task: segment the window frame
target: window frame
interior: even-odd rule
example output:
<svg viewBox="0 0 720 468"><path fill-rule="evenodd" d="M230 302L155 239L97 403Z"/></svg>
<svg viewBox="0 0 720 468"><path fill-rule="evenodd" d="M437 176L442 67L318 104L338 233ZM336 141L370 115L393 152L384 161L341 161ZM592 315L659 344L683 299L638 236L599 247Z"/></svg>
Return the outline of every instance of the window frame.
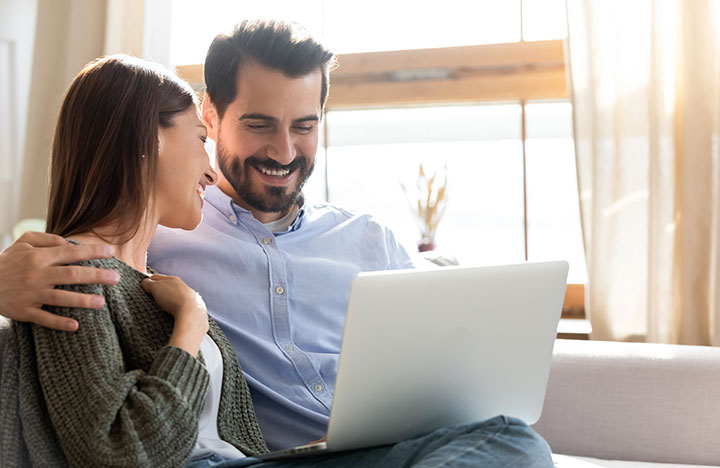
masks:
<svg viewBox="0 0 720 468"><path fill-rule="evenodd" d="M326 111L412 105L424 105L513 101L517 102L547 99L569 99L565 65L564 40L540 41L410 50L346 54L337 55L339 66L333 71ZM182 65L176 67L176 72L199 91L203 89L203 65Z"/></svg>

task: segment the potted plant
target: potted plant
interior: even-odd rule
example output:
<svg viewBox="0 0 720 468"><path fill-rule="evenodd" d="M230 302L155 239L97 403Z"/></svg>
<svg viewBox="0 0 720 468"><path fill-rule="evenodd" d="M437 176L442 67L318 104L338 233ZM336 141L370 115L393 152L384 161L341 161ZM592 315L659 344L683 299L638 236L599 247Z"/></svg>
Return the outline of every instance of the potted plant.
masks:
<svg viewBox="0 0 720 468"><path fill-rule="evenodd" d="M414 190L410 190L401 181L401 186L409 201L411 210L416 220L420 233L420 239L418 243L418 251L423 252L435 249L435 237L438 226L445 212L447 204L446 188L447 184L447 165L440 171L435 171L428 177L422 162L419 166L419 171Z"/></svg>

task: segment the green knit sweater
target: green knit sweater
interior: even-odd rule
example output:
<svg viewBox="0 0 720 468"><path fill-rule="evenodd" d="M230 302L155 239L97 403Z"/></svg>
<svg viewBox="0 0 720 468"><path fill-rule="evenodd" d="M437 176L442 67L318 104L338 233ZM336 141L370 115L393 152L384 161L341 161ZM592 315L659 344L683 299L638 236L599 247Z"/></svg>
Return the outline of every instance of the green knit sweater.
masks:
<svg viewBox="0 0 720 468"><path fill-rule="evenodd" d="M45 307L51 312L79 320L79 330L71 334L24 323L13 322L7 339L0 390L0 450L3 468L35 466L122 467L180 467L186 464L197 438L199 418L210 378L202 362L180 348L167 345L173 328L173 317L161 310L140 286L144 275L116 258L84 262L80 265L113 269L121 274L118 285L82 285L61 287L67 290L104 295L107 304L100 310ZM217 424L220 437L248 455L264 453L267 449L256 420L248 388L233 348L216 323L211 318L209 334L219 348L223 359L224 376Z"/></svg>

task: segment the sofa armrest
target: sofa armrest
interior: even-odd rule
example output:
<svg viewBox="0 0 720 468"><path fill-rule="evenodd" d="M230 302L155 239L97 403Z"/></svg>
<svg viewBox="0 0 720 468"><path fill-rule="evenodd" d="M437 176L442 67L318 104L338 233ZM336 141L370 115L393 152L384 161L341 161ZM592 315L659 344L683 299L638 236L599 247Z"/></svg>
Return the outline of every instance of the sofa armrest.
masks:
<svg viewBox="0 0 720 468"><path fill-rule="evenodd" d="M708 347L589 341L556 340L550 377L542 416L534 428L545 438L555 453L609 459L673 463L716 465L720 460L720 349Z"/></svg>

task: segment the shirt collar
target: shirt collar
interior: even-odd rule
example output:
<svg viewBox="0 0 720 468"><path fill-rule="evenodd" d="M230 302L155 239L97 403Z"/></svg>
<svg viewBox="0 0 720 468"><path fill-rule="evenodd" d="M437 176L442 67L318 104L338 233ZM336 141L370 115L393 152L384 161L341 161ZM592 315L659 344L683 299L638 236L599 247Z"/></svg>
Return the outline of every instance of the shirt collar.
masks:
<svg viewBox="0 0 720 468"><path fill-rule="evenodd" d="M216 186L210 186L206 188L204 201L215 208L227 219L235 215L233 205L240 209L232 200L231 198L224 193Z"/></svg>
<svg viewBox="0 0 720 468"><path fill-rule="evenodd" d="M305 212L305 204L303 201L303 205L299 207L298 213L294 221L291 225L286 232L279 232L273 234L279 235L284 234L288 232L293 232L297 230L301 227L304 218Z"/></svg>
<svg viewBox="0 0 720 468"><path fill-rule="evenodd" d="M250 211L236 204L232 199L216 186L208 186L205 191L205 201L215 207L232 225L237 223L231 219L236 219L241 217L246 218L252 218L255 222L260 223L252 214ZM301 206L295 219L286 231L274 233L276 235L280 235L298 230L301 226L304 218L306 205L304 201L302 206Z"/></svg>

